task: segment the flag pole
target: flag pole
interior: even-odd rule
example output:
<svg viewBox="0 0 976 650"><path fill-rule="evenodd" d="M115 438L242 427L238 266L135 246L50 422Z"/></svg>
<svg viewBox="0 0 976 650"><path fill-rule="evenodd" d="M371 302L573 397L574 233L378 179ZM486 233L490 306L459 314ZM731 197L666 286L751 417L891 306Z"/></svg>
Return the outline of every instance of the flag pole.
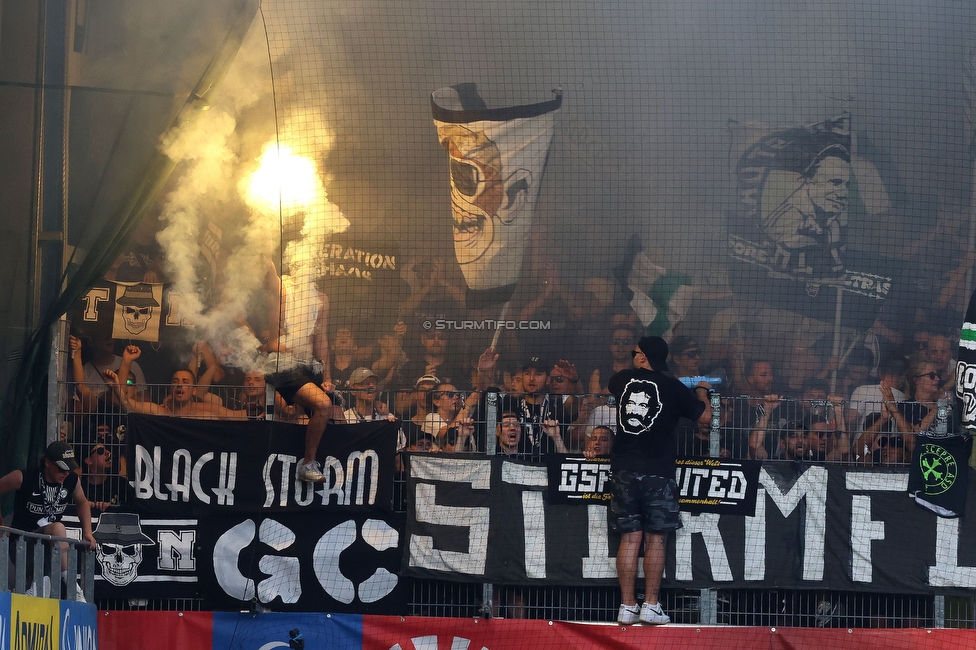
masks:
<svg viewBox="0 0 976 650"><path fill-rule="evenodd" d="M496 327L494 335L490 345L490 349L496 349L497 345L502 329L496 322ZM499 315L498 322L504 322L506 317L511 300L505 302Z"/></svg>
<svg viewBox="0 0 976 650"><path fill-rule="evenodd" d="M844 287L841 285L835 285L836 292L834 322L833 340L832 349L832 357L839 358L840 347L841 343L841 329L843 305L843 299ZM838 377L839 367L832 370L830 381L830 393L834 394L836 390Z"/></svg>

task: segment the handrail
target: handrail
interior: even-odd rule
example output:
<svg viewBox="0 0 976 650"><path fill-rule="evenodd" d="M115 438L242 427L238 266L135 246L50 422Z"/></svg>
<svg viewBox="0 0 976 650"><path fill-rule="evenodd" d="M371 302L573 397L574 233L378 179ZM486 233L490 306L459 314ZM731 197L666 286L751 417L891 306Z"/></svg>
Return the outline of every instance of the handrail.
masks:
<svg viewBox="0 0 976 650"><path fill-rule="evenodd" d="M48 592L45 588L34 594L43 597L60 598L61 594L60 584L62 543L74 548L75 552L69 552L67 558L66 578L68 587L65 591L67 600L77 600L76 590L70 585L78 584L82 589L85 602L92 602L94 591L94 554L89 548L87 541L41 533L34 533L0 525L0 592L12 591L23 594L27 592L27 540L32 540L32 557L33 563L32 586L43 585L47 576L59 587ZM10 547L10 537L15 537L14 546L14 583L11 590L9 570L11 561ZM44 560L44 544L50 545L50 556L46 566ZM77 558L78 552L83 552L84 563L79 568Z"/></svg>

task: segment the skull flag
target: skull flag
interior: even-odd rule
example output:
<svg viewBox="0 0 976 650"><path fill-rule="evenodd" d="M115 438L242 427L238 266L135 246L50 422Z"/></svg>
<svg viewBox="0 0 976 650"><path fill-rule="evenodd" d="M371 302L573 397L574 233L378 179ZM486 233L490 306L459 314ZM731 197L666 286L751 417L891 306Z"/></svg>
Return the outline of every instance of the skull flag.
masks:
<svg viewBox="0 0 976 650"><path fill-rule="evenodd" d="M88 292L80 297L69 314L75 335L83 337L99 337L167 343L175 341L185 341L190 329L181 314L180 295L170 290L169 285L144 283L122 283L103 280L92 285Z"/></svg>
<svg viewBox="0 0 976 650"><path fill-rule="evenodd" d="M142 340L155 342L159 340L160 307L162 303L163 284L139 283L132 285L117 284L112 338Z"/></svg>
<svg viewBox="0 0 976 650"><path fill-rule="evenodd" d="M550 101L531 105L494 109L486 108L480 98L458 92L473 89L472 85L438 89L431 96L432 113L440 144L448 152L449 161L455 254L469 291L498 291L500 300L506 299L521 273L524 249L533 220L534 209L554 129L554 115L561 105L561 93Z"/></svg>

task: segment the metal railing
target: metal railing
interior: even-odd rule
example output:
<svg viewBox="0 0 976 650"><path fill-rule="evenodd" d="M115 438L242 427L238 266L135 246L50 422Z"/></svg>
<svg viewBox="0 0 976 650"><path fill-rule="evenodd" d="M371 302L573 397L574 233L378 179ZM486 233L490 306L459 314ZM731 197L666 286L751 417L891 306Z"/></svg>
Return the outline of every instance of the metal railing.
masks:
<svg viewBox="0 0 976 650"><path fill-rule="evenodd" d="M0 591L12 591L16 593L57 599L62 598L61 585L66 581L63 597L68 600L78 600L75 585L80 586L86 602L93 602L95 555L89 550L87 541L36 533L0 526ZM65 576L62 581L62 543L68 546ZM12 544L14 551L12 555L10 550Z"/></svg>
<svg viewBox="0 0 976 650"><path fill-rule="evenodd" d="M871 426L882 406L876 402L829 404L822 400L782 399L765 419L763 400L713 393L710 400L711 420L701 423L686 422L677 432L677 455L792 460L867 466L908 466L914 433L899 430L892 419ZM302 424L308 420L300 407L286 406L269 387L210 386L203 397L192 397L192 407L176 406L173 385L150 385L139 393L139 402L155 406L140 407L167 415L200 419L271 419ZM93 392L100 396L94 405L71 398L79 385L67 382L60 394L68 396L57 415L69 440L82 443L104 442L110 448L124 437L125 411L106 387ZM606 422L614 397L605 394L572 396L545 394L535 398L535 409L551 409L562 416L560 431L569 452L582 452L592 425ZM417 391L379 391L368 413L359 413L355 392L347 389L334 391L334 421L343 421L344 414L370 419L388 412L412 421L418 429L426 429L424 415L436 412L432 393L417 395ZM524 411L523 396L489 392L480 396L474 408L476 452L492 454L495 450L495 425L501 410ZM784 447L786 433L803 427L819 429L817 437L824 440L817 449L811 442L804 457ZM930 407L912 403L902 406L909 418L920 419L913 412L924 412ZM540 427L536 421L523 424L526 434ZM458 393L459 404L471 393ZM892 448L881 453L879 442ZM494 408L487 408L487 400L494 400Z"/></svg>

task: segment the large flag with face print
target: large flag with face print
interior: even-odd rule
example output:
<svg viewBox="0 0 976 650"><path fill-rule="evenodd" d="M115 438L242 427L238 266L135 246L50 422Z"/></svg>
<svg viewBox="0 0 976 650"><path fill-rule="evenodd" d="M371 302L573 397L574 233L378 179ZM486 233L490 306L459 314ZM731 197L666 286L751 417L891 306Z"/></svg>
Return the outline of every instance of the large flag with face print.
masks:
<svg viewBox="0 0 976 650"><path fill-rule="evenodd" d="M834 119L804 126L766 132L752 125L733 124L733 170L738 192L738 212L743 226L750 226L763 255L758 261L773 273L806 280L842 278L845 270L844 250L851 176L851 135L848 115Z"/></svg>
<svg viewBox="0 0 976 650"><path fill-rule="evenodd" d="M738 197L728 219L728 245L731 283L736 292L772 306L819 319L834 319L836 292L828 289L837 286L844 288L844 324L862 330L870 325L893 283L884 263L871 251L848 248L848 228L857 228L861 219L874 219L892 207L875 165L853 154L849 114L844 115L808 125L775 129L755 124L730 122L731 153L729 162Z"/></svg>
<svg viewBox="0 0 976 650"><path fill-rule="evenodd" d="M554 128L554 117L561 104L561 92L557 91L554 99L543 103L503 108L488 108L476 93L473 84L438 89L431 96L432 113L440 144L448 152L455 253L471 297L474 291L485 297L495 296L500 300L507 299L521 272L524 250L532 224L534 210Z"/></svg>

